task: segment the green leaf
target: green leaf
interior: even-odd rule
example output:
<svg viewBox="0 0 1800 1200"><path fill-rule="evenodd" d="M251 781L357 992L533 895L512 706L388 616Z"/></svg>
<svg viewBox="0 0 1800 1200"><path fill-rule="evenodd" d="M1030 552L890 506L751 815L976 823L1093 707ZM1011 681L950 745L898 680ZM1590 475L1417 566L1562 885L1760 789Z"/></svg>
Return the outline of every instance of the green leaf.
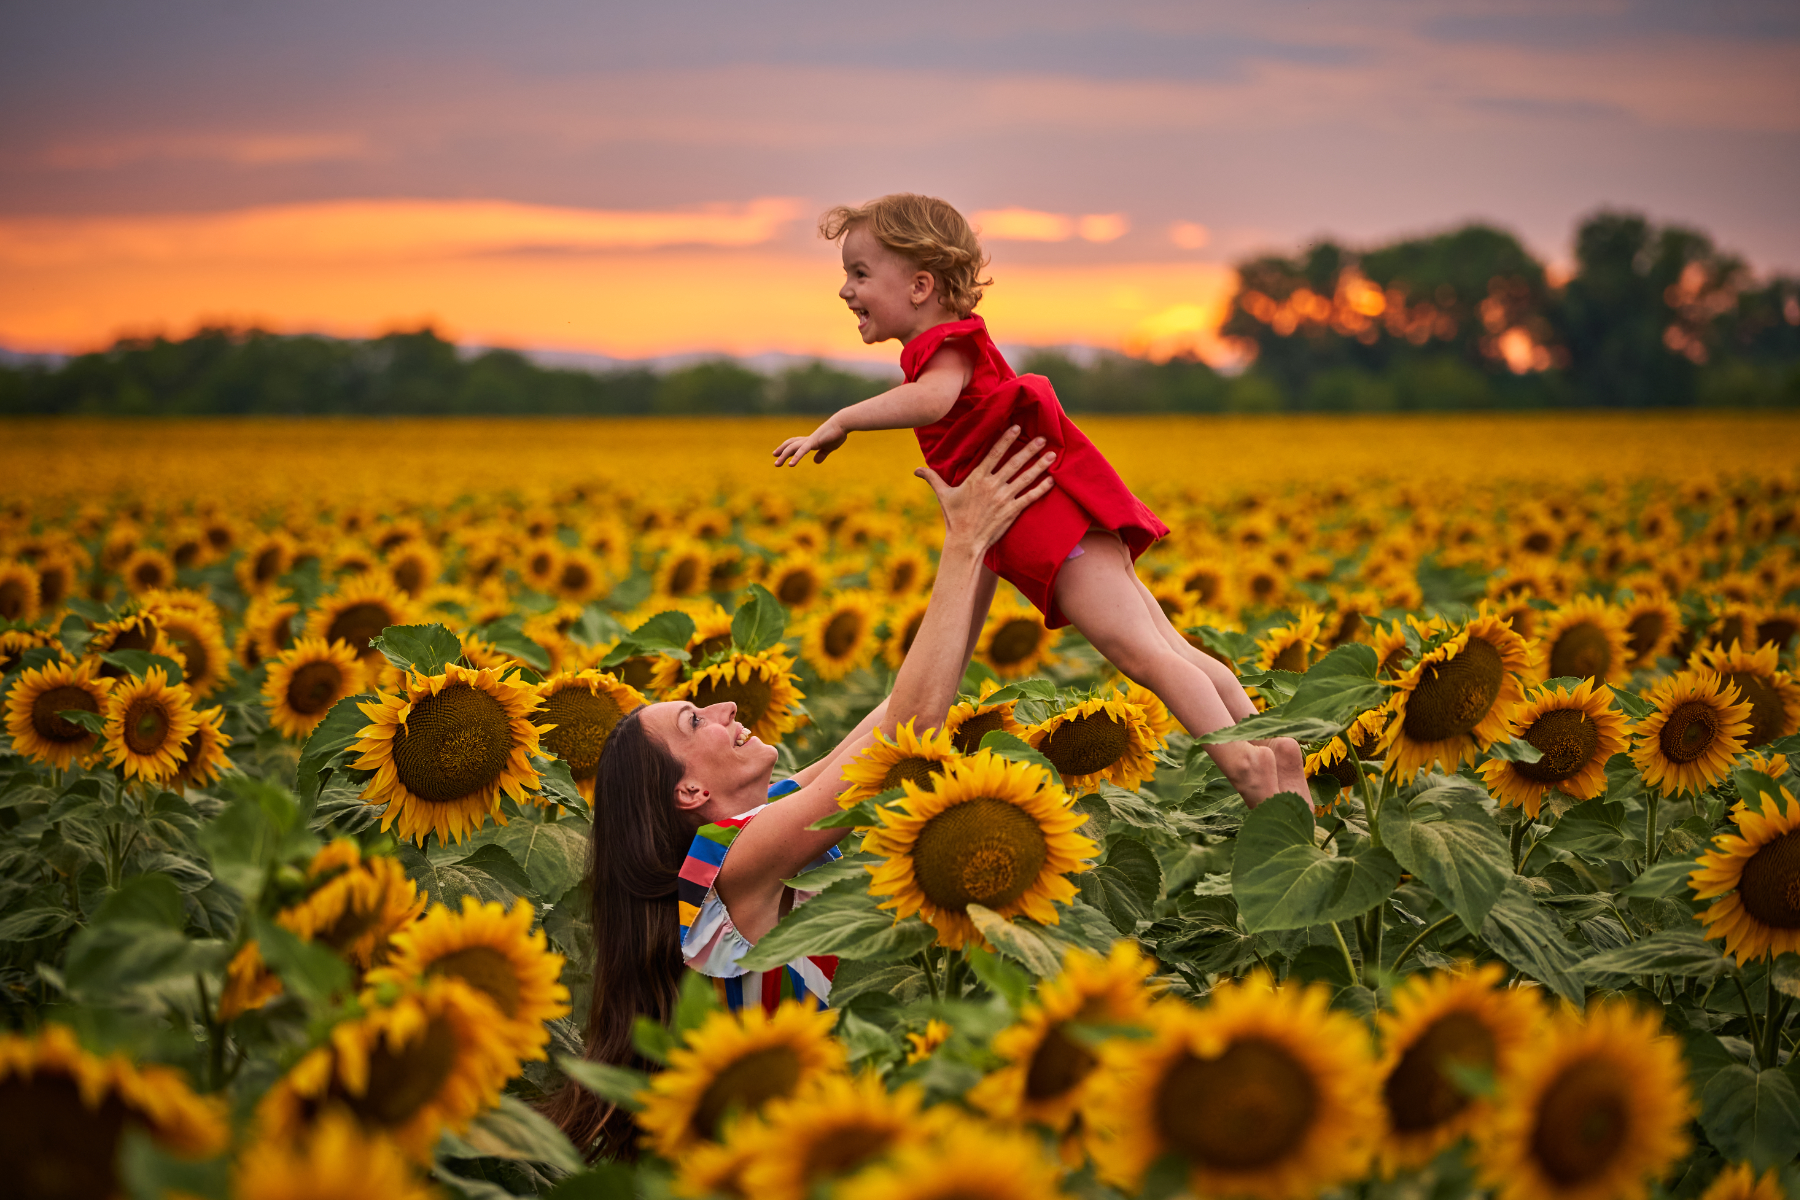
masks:
<svg viewBox="0 0 1800 1200"><path fill-rule="evenodd" d="M502 1093L498 1105L483 1112L461 1136L462 1141L482 1155L510 1160L546 1164L559 1173L578 1173L585 1167L582 1158L559 1128L516 1097Z"/></svg>
<svg viewBox="0 0 1800 1200"><path fill-rule="evenodd" d="M1174 836L1179 836L1169 816L1146 795L1119 787L1103 780L1095 793L1084 799L1084 804L1095 798L1102 803L1111 819L1139 829L1149 830Z"/></svg>
<svg viewBox="0 0 1800 1200"><path fill-rule="evenodd" d="M1355 916L1369 910L1390 894L1399 881L1402 869L1386 849L1369 849L1350 857L1329 857L1314 844L1314 822L1310 806L1292 793L1279 793L1250 812L1239 835L1232 868L1232 887L1245 927L1250 933L1310 927Z"/></svg>
<svg viewBox="0 0 1800 1200"><path fill-rule="evenodd" d="M1732 771L1732 778L1739 796L1752 811L1763 812L1763 799L1767 796L1771 801L1780 802L1781 786L1767 774L1736 766Z"/></svg>
<svg viewBox="0 0 1800 1200"><path fill-rule="evenodd" d="M94 735L105 735L105 717L100 713L77 709L75 710L60 710L56 715Z"/></svg>
<svg viewBox="0 0 1800 1200"><path fill-rule="evenodd" d="M1608 801L1602 795L1574 806L1559 818L1555 828L1542 840L1545 846L1591 857L1607 857L1619 850L1625 839L1623 803Z"/></svg>
<svg viewBox="0 0 1800 1200"><path fill-rule="evenodd" d="M473 853L456 862L455 867L463 871L480 871L497 880L519 895L533 894L531 882L525 870L508 850L500 845L491 842L477 848ZM560 895L560 890L549 894ZM541 895L545 894L540 891L534 894Z"/></svg>
<svg viewBox="0 0 1800 1200"><path fill-rule="evenodd" d="M604 1100L632 1112L640 1111L641 1105L636 1097L648 1086L649 1076L644 1072L614 1065L564 1056L557 1059L557 1066L575 1083Z"/></svg>
<svg viewBox="0 0 1800 1200"><path fill-rule="evenodd" d="M719 997L712 979L695 971L685 971L683 977L673 1022L673 1032L679 1037L699 1027L707 1017L720 1009Z"/></svg>
<svg viewBox="0 0 1800 1200"><path fill-rule="evenodd" d="M1508 762L1533 763L1540 761L1542 753L1537 747L1522 739L1493 742L1488 748L1488 754L1493 758Z"/></svg>
<svg viewBox="0 0 1800 1200"><path fill-rule="evenodd" d="M1650 715L1654 710L1654 706L1649 702L1630 690L1621 687L1613 689L1613 704L1624 712L1633 720L1640 720Z"/></svg>
<svg viewBox="0 0 1800 1200"><path fill-rule="evenodd" d="M589 836L586 830L566 822L544 823L515 821L493 834L492 843L507 850L525 873L529 886L520 890L541 902L553 900L585 876L589 849Z"/></svg>
<svg viewBox="0 0 1800 1200"><path fill-rule="evenodd" d="M1384 844L1407 872L1421 879L1446 906L1455 913L1470 933L1479 934L1483 921L1514 873L1508 841L1484 809L1457 798L1457 791L1447 788L1432 788L1420 793L1410 804L1393 793L1381 806L1380 826Z"/></svg>
<svg viewBox="0 0 1800 1200"><path fill-rule="evenodd" d="M1712 1072L1699 1088L1700 1122L1710 1142L1729 1160L1750 1162L1755 1169L1762 1170L1791 1161L1800 1151L1800 1097L1787 1073L1779 1068L1759 1069L1734 1061Z"/></svg>
<svg viewBox="0 0 1800 1200"><path fill-rule="evenodd" d="M1800 997L1800 954L1788 952L1778 956L1771 965L1769 984L1782 994L1791 997Z"/></svg>
<svg viewBox="0 0 1800 1200"><path fill-rule="evenodd" d="M1361 643L1348 643L1332 650L1302 676L1290 700L1274 709L1195 739L1201 745L1246 739L1286 736L1305 742L1317 742L1337 735L1363 712L1384 702L1392 690L1375 680L1376 658L1373 648Z"/></svg>
<svg viewBox="0 0 1800 1200"><path fill-rule="evenodd" d="M891 1033L853 1011L844 1011L833 1033L844 1044L847 1052L847 1063L854 1071L862 1062L877 1066L895 1061L902 1055L899 1040Z"/></svg>
<svg viewBox="0 0 1800 1200"><path fill-rule="evenodd" d="M903 788L893 788L859 801L850 808L823 817L809 825L809 829L819 830L837 828L870 828L880 825L880 811L883 806L898 800L905 795Z"/></svg>
<svg viewBox="0 0 1800 1200"><path fill-rule="evenodd" d="M317 798L320 772L338 755L347 750L358 740L360 730L370 724L369 718L357 707L359 703L374 700L374 693L364 693L337 701L309 737L302 748L296 774L295 792L309 804Z"/></svg>
<svg viewBox="0 0 1800 1200"><path fill-rule="evenodd" d="M1076 877L1083 899L1105 913L1115 926L1128 933L1134 930L1140 920L1149 916L1162 891L1162 869L1156 855L1143 842L1122 836L1110 846L1104 863Z"/></svg>
<svg viewBox="0 0 1800 1200"><path fill-rule="evenodd" d="M884 861L880 856L858 851L830 861L784 881L786 885L801 890L819 892L842 880L849 879L867 880L869 876L869 866Z"/></svg>
<svg viewBox="0 0 1800 1200"><path fill-rule="evenodd" d="M1509 881L1506 890L1490 910L1482 926L1481 937L1495 953L1519 971L1537 980L1574 1004L1581 1005L1586 997L1577 972L1578 962L1575 950L1564 936L1553 914L1536 903L1525 880L1515 877Z"/></svg>
<svg viewBox="0 0 1800 1200"><path fill-rule="evenodd" d="M208 858L214 877L246 898L259 894L269 867L277 862L311 853L317 842L304 828L297 800L284 789L249 776L227 777L224 786L233 796L225 808L199 828L195 839Z"/></svg>
<svg viewBox="0 0 1800 1200"><path fill-rule="evenodd" d="M549 672L551 664L549 654L541 645L525 635L522 628L523 616L514 613L476 628L472 635L489 643L502 652L527 664L540 672Z"/></svg>
<svg viewBox="0 0 1800 1200"><path fill-rule="evenodd" d="M1289 737L1306 744L1328 740L1343 732L1351 721L1335 721L1317 717L1291 716L1281 707L1194 738L1197 744L1208 745L1241 740Z"/></svg>
<svg viewBox="0 0 1800 1200"><path fill-rule="evenodd" d="M99 656L103 662L118 667L142 679L151 668L162 668L170 685L182 683L184 676L182 668L175 660L143 650L126 649L102 652Z"/></svg>
<svg viewBox="0 0 1800 1200"><path fill-rule="evenodd" d="M752 583L748 587L746 596L734 614L731 629L732 641L742 653L753 654L777 645L783 638L789 618L786 610L775 596L760 584Z"/></svg>
<svg viewBox="0 0 1800 1200"><path fill-rule="evenodd" d="M685 662L691 658L686 648L694 637L695 627L691 616L677 611L667 611L653 616L617 644L600 662L601 668L608 669L631 658L659 654Z"/></svg>
<svg viewBox="0 0 1800 1200"><path fill-rule="evenodd" d="M128 1122L121 1135L117 1163L119 1180L131 1200L161 1200L176 1195L202 1200L225 1200L229 1193L230 1161L227 1155L197 1162L164 1149L144 1128Z"/></svg>
<svg viewBox="0 0 1800 1200"><path fill-rule="evenodd" d="M996 730L983 735L979 747L1008 760L1027 764L1044 769L1052 780L1060 780L1060 774L1048 758L1015 735L1003 730ZM983 703L992 703L991 699Z"/></svg>
<svg viewBox="0 0 1800 1200"><path fill-rule="evenodd" d="M672 1031L655 1019L647 1015L639 1015L634 1021L632 1033L634 1047L640 1055L666 1067L671 1053L680 1046L680 1041Z"/></svg>
<svg viewBox="0 0 1800 1200"><path fill-rule="evenodd" d="M1586 957L1577 965L1576 972L1585 979L1591 980L1604 975L1671 975L1680 977L1707 979L1738 972L1737 967L1721 953L1721 943L1706 940L1699 932L1682 929L1661 931L1637 941Z"/></svg>
<svg viewBox="0 0 1800 1200"><path fill-rule="evenodd" d="M1617 893L1621 896L1631 898L1657 899L1684 894L1689 888L1690 875L1699 867L1694 860L1660 862L1645 870Z"/></svg>
<svg viewBox="0 0 1800 1200"><path fill-rule="evenodd" d="M395 856L402 864L407 875L425 894L429 903L457 909L463 896L472 895L482 902L495 901L509 908L519 893L498 878L482 870L462 868L451 861L437 862L410 842L401 842L396 849Z"/></svg>
<svg viewBox="0 0 1800 1200"><path fill-rule="evenodd" d="M223 943L188 939L178 930L161 925L124 921L87 927L70 940L63 966L64 981L72 994L94 1003L115 1003L129 990L173 979L190 979L196 970L215 970L223 967Z"/></svg>
<svg viewBox="0 0 1800 1200"><path fill-rule="evenodd" d="M1058 700L1055 683L1039 678L1027 678L1002 687L980 701L984 706L1024 700L1031 700L1054 704Z"/></svg>
<svg viewBox="0 0 1800 1200"><path fill-rule="evenodd" d="M740 961L745 970L767 970L808 954L834 954L847 960L883 962L907 958L935 942L936 930L915 917L897 923L869 892L866 879L845 879L833 885L808 902L797 906L758 942Z"/></svg>
<svg viewBox="0 0 1800 1200"><path fill-rule="evenodd" d="M412 670L427 676L442 674L446 665L458 662L462 654L461 640L443 624L432 623L427 625L389 626L369 642L371 646L380 651L389 663L404 670Z"/></svg>
<svg viewBox="0 0 1800 1200"><path fill-rule="evenodd" d="M561 1180L545 1195L547 1200L634 1200L639 1195L636 1183L636 1173L631 1166L621 1163L598 1163L577 1174Z"/></svg>
<svg viewBox="0 0 1800 1200"><path fill-rule="evenodd" d="M1015 1013L1029 1000L1032 978L1010 962L993 952L977 947L971 947L965 951L971 971L993 992L1006 1000Z"/></svg>
<svg viewBox="0 0 1800 1200"><path fill-rule="evenodd" d="M583 610L580 616L568 632L570 637L588 646L594 646L614 642L626 636L627 631L613 616L597 603L590 603Z"/></svg>
<svg viewBox="0 0 1800 1200"><path fill-rule="evenodd" d="M1061 969L1061 957L1051 943L1032 927L1009 922L994 911L978 904L970 903L966 909L967 914L983 937L999 952L1020 963L1040 978L1057 975Z"/></svg>
<svg viewBox="0 0 1800 1200"><path fill-rule="evenodd" d="M162 875L146 874L125 879L119 888L107 894L91 920L97 926L123 922L151 925L180 932L185 922L180 891L172 880Z"/></svg>
<svg viewBox="0 0 1800 1200"><path fill-rule="evenodd" d="M39 907L13 912L0 921L0 943L12 943L25 942L56 934L76 924L74 916L61 908Z"/></svg>
<svg viewBox="0 0 1800 1200"><path fill-rule="evenodd" d="M316 1007L324 1007L336 996L349 990L352 980L349 965L324 945L305 941L267 917L254 917L253 928L264 962L281 978L286 989Z"/></svg>
<svg viewBox="0 0 1800 1200"><path fill-rule="evenodd" d="M571 769L566 761L556 758L547 758L540 755L533 759L533 765L540 777L540 790L542 794L578 814L585 819L591 819L591 811L578 786L573 779Z"/></svg>

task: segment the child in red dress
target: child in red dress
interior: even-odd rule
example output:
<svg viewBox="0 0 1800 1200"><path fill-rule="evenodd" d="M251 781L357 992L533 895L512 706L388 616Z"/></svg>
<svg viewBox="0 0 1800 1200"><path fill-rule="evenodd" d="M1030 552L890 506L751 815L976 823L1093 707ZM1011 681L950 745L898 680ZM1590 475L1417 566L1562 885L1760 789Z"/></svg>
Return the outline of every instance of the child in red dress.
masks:
<svg viewBox="0 0 1800 1200"><path fill-rule="evenodd" d="M1051 628L1073 623L1119 671L1155 692L1190 732L1208 733L1256 712L1230 668L1191 646L1174 627L1132 569L1135 558L1169 530L1127 489L1109 463L1064 413L1047 378L1013 373L973 311L982 294L978 275L987 263L974 233L960 214L943 200L898 193L857 208L834 208L821 220L822 235L843 241L844 285L839 294L855 314L864 343L901 339L904 384L835 413L808 436L790 438L774 451L775 465L797 465L809 452L820 463L855 430L914 428L928 465L918 472L958 484L1008 426L1020 427L1020 444L1042 436L1053 454L1053 489L1024 512L989 555L968 644L972 647L984 622L997 576L1005 578L1042 611ZM1260 743L1242 741L1206 747L1229 780L1251 806L1282 790L1308 797L1302 754L1292 738Z"/></svg>

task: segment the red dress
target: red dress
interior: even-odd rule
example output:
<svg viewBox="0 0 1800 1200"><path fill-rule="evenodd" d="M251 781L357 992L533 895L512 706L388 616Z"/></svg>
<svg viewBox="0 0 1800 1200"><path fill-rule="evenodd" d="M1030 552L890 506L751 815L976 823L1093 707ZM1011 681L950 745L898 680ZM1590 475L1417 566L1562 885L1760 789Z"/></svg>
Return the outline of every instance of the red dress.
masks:
<svg viewBox="0 0 1800 1200"><path fill-rule="evenodd" d="M1054 602L1054 585L1059 571L1086 532L1098 526L1118 533L1134 559L1169 530L1124 484L1110 464L1064 412L1049 381L1041 375L1016 375L995 346L981 317L973 316L929 329L903 346L901 364L906 382L914 382L947 339L964 338L975 357L971 379L943 419L914 430L928 465L953 486L960 483L1010 425L1017 423L1021 430L1015 448L1040 435L1058 456L1048 470L1055 484L1051 491L1027 508L984 558L987 567L1011 583L1042 612L1052 629L1069 623Z"/></svg>

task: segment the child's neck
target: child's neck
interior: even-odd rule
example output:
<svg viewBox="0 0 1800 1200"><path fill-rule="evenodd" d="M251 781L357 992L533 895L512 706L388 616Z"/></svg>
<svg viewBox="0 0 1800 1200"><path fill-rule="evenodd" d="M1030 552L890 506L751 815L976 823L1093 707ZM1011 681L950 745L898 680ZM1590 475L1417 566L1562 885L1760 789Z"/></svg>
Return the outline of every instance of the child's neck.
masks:
<svg viewBox="0 0 1800 1200"><path fill-rule="evenodd" d="M900 339L903 344L910 342L922 334L940 325L963 320L961 316L934 301L920 308Z"/></svg>

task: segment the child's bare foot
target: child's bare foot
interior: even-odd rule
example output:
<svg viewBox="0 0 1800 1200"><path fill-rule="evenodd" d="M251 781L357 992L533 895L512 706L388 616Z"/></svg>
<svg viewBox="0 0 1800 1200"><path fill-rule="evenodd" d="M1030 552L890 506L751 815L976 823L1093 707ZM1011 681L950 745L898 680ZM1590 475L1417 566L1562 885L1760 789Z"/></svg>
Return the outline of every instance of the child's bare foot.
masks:
<svg viewBox="0 0 1800 1200"><path fill-rule="evenodd" d="M1218 766L1249 808L1254 808L1280 790L1278 765L1275 753L1268 748L1247 742L1219 743L1208 748Z"/></svg>

